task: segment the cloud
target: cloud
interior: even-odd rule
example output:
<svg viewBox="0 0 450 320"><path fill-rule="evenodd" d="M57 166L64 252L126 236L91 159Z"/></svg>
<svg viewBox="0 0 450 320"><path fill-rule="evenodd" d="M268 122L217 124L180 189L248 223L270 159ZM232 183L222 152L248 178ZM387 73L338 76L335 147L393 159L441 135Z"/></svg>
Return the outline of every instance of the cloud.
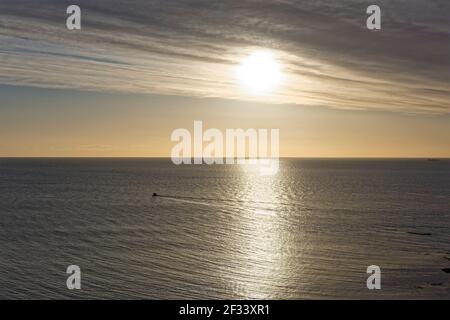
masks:
<svg viewBox="0 0 450 320"><path fill-rule="evenodd" d="M150 93L265 101L271 103L284 103L352 109L380 109L416 113L450 113L450 32L449 21L450 4L447 0L376 1L382 9L382 31L370 32L365 27L365 10L372 1L354 0L333 1L245 0L212 1L208 0L174 1L116 1L76 0L82 11L82 31L68 31L65 27L67 1L1 0L0 9L0 83L7 84L88 90ZM269 96L260 97L248 95L239 85L234 76L235 67L244 56L256 49L272 50L283 67L285 79L276 92Z"/></svg>

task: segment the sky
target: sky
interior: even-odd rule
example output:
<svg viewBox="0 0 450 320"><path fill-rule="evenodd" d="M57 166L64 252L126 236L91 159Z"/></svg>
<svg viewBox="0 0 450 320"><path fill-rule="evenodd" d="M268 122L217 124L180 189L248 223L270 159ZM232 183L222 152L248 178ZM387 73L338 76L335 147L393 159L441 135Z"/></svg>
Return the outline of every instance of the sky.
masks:
<svg viewBox="0 0 450 320"><path fill-rule="evenodd" d="M303 0L149 1L85 0L67 1L45 0L0 0L0 156L148 156L169 157L172 145L169 134L177 128L192 128L194 120L203 120L206 127L229 128L280 128L280 155L298 157L450 157L450 2L446 0L382 0L378 1L346 0L341 1ZM280 66L284 78L267 94L250 94L236 78L236 70L245 57L260 50L270 51ZM371 31L366 28L366 7L371 4L380 5L382 13L382 30ZM82 30L69 31L66 27L66 7L72 4L80 5L82 13Z"/></svg>

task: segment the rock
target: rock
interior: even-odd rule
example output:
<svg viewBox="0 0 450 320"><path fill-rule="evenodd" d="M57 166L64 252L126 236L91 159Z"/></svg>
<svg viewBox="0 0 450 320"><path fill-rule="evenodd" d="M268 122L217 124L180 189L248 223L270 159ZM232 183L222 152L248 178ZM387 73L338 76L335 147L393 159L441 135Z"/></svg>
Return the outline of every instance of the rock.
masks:
<svg viewBox="0 0 450 320"><path fill-rule="evenodd" d="M450 273L450 268L443 268L442 271L444 271L446 273Z"/></svg>

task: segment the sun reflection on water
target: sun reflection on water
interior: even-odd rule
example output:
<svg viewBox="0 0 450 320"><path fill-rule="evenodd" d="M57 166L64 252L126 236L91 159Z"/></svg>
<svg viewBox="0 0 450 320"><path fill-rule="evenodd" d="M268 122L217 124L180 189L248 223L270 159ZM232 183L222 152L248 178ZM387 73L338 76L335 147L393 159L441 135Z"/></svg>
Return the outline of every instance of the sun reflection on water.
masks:
<svg viewBox="0 0 450 320"><path fill-rule="evenodd" d="M278 185L281 175L261 176L256 168L251 165L241 165L242 181L241 189L242 198L246 204L242 209L235 223L240 224L240 228L243 232L235 235L233 246L235 250L234 258L239 260L236 271L239 276L235 281L233 289L236 295L248 299L269 299L276 295L277 285L284 274L285 259L282 230L283 222L283 211L280 205L281 194Z"/></svg>

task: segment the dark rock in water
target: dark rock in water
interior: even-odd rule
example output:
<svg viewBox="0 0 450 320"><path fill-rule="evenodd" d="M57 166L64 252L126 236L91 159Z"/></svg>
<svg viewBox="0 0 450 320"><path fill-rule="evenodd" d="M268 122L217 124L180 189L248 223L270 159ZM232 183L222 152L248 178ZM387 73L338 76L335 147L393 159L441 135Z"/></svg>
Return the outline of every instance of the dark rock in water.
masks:
<svg viewBox="0 0 450 320"><path fill-rule="evenodd" d="M417 235L426 236L430 236L433 234L429 233L414 232L407 232L410 234Z"/></svg>
<svg viewBox="0 0 450 320"><path fill-rule="evenodd" d="M431 286L442 286L442 283L430 283Z"/></svg>
<svg viewBox="0 0 450 320"><path fill-rule="evenodd" d="M450 268L443 268L442 271L444 271L446 273L450 273Z"/></svg>

